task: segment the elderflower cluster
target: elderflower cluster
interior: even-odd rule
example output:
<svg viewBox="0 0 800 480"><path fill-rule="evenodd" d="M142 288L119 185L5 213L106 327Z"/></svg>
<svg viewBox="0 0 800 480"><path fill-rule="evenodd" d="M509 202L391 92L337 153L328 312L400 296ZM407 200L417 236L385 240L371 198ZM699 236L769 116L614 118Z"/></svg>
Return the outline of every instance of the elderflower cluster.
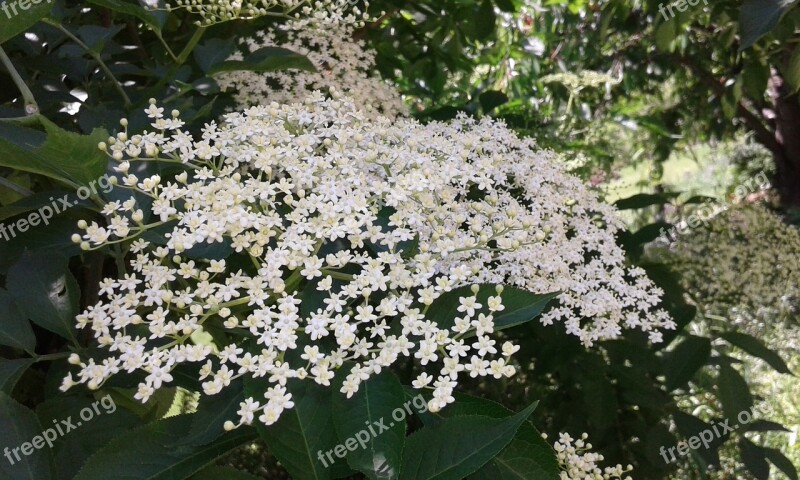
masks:
<svg viewBox="0 0 800 480"><path fill-rule="evenodd" d="M301 24L312 22L318 25L330 25L347 24L359 26L371 18L368 14L357 7L355 2L351 0L174 0L166 5L171 9L184 8L191 12L199 15L202 19L196 23L203 26L208 26L218 23L240 19L253 19L264 16L273 16L291 18ZM364 10L369 7L369 2L365 2Z"/></svg>
<svg viewBox="0 0 800 480"><path fill-rule="evenodd" d="M249 398L241 405L239 425L258 420L269 425L293 404L288 382L303 380L329 386L337 369L349 363L340 391L350 397L368 377L400 361L414 362L420 371L412 386L433 390L428 407L435 412L452 402L459 377L505 377L516 373L509 359L520 347L497 339L494 318L504 310L502 283L537 293L560 292L558 305L540 318L545 323L562 322L588 346L597 340L616 337L626 328L648 331L653 342L661 340L658 328L675 328L665 311L653 310L661 294L639 269L629 269L613 236L620 226L612 208L599 202L578 179L564 173L551 154L537 150L531 140L520 139L500 122L459 117L451 123L421 124L411 119L371 118L346 98L327 98L317 91L302 103L259 106L225 116L222 124L208 123L196 139L186 132L176 110L168 119L154 101L147 110L154 130L132 135L124 131L100 146L119 162L120 186L138 195L105 205L106 225L82 222L74 240L87 250L115 243L130 243L130 273L101 282L101 301L77 317L78 328L90 327L100 346L111 354L100 363L76 359L78 378L66 377L63 389L82 382L95 389L117 372L145 372L135 398L145 401L159 388L173 381L175 369L194 368L207 395L215 395L243 376L269 385L264 398ZM464 286L449 323L428 314L430 306L445 293ZM137 173L144 162L154 160L182 165L187 169L173 178ZM482 284L495 284L485 296L477 296ZM213 345L201 340L206 332L213 333Z"/></svg>
<svg viewBox="0 0 800 480"><path fill-rule="evenodd" d="M591 452L592 447L591 443L586 442L588 435L584 432L580 439L573 439L568 433L559 433L559 439L553 445L561 469L560 478L564 480L604 480L623 479L622 475L632 471L633 467L629 464L626 469L619 465L602 469L597 464L605 459L601 454ZM626 476L623 480L632 480L632 476ZM541 435L546 439L547 435Z"/></svg>
<svg viewBox="0 0 800 480"><path fill-rule="evenodd" d="M739 205L726 210L712 218L705 227L693 230L690 234L681 236L668 255L668 261L679 271L685 288L706 314L728 318L743 328L754 333L764 326L797 322L800 314L800 229L784 223L779 216L760 205Z"/></svg>
<svg viewBox="0 0 800 480"><path fill-rule="evenodd" d="M274 101L280 103L301 102L315 91L347 91L355 103L368 112L393 118L407 115L408 111L395 87L382 79L375 71L375 52L367 49L364 41L354 39L354 28L350 25L326 26L315 26L311 28L299 28L292 22L285 29L259 32L258 38L249 38L241 40L250 54L266 47L278 46L306 56L315 67L317 71L291 70L268 72L236 71L218 75L217 80L222 90L231 90L239 107L244 108L254 105L264 105ZM236 52L228 60L243 60L248 54L244 52Z"/></svg>

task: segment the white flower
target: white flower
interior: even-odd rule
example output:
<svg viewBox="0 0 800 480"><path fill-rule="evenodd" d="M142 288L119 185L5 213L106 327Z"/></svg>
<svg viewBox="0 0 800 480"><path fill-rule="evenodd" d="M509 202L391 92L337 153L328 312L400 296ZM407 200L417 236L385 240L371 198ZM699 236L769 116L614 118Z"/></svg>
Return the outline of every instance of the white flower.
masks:
<svg viewBox="0 0 800 480"><path fill-rule="evenodd" d="M335 25L325 24L308 26L304 23L293 22L283 29L262 32L259 39L249 38L242 40L248 51L235 53L229 60L243 60L246 55L262 48L278 46L306 56L315 67L316 71L294 70L261 73L244 70L224 73L216 78L222 90L231 90L239 107L244 108L271 103L303 102L317 90L330 94L337 95L342 92L348 92L354 102L362 107L360 114L375 117L383 115L392 119L407 115L408 111L395 87L382 79L375 72L375 52L366 48L363 40L354 40L356 33L352 25L346 24ZM300 112L297 117L298 126L312 125L316 118L309 112ZM316 139L312 137L298 137L298 142L307 150ZM367 154L373 160L377 159L377 152Z"/></svg>
<svg viewBox="0 0 800 480"><path fill-rule="evenodd" d="M625 468L619 465L602 469L597 465L604 459L602 455L591 452L592 445L586 442L588 436L585 432L580 439L576 440L566 433L559 433L559 440L553 443L553 447L556 453L557 460L561 468L560 479L565 480L606 480L623 479L622 475L630 472L634 469L629 465ZM626 476L623 480L632 480L631 476ZM547 435L542 435L545 439Z"/></svg>
<svg viewBox="0 0 800 480"><path fill-rule="evenodd" d="M152 214L165 216L169 226L161 235L140 236L163 225L158 217L145 225L134 197L108 209L110 226L133 220L127 231L83 224L84 239L98 249L110 242L130 242L130 269L121 279L102 282L103 299L76 317L77 326L90 329L108 356L103 363L79 363L76 381L64 380L65 389L77 382L96 388L121 370L148 374L137 398L144 401L157 389L172 384L174 368L197 361L204 394L215 395L245 375L263 384L269 396L265 404L247 404L240 413L239 424L253 418L270 425L294 404L288 391L299 381L328 386L344 364L353 366L340 391L351 397L362 382L399 362L415 362L415 388L434 387L429 406L434 412L452 402L460 378L513 376L515 345L497 343L495 319L503 312L502 287L484 301L480 284L509 285L539 294L559 291L558 303L539 318L545 324L560 323L587 346L630 329L652 332L675 326L666 313L655 309L662 293L638 270L629 268L613 237L621 226L611 207L601 204L577 179L564 173L550 154L536 149L532 140L519 139L501 123L460 116L451 122L423 125L414 120L368 116L348 98L327 98L318 92L295 104L270 103L227 115L220 124L209 124L195 140L173 123L135 137L169 158L186 163L192 175L131 183L131 190L149 189ZM458 297L454 323L443 323L428 306L461 287L472 287L470 295ZM187 258L188 249L228 244L234 252L226 258ZM200 344L197 333L214 331L215 347ZM123 151L132 140L120 140Z"/></svg>

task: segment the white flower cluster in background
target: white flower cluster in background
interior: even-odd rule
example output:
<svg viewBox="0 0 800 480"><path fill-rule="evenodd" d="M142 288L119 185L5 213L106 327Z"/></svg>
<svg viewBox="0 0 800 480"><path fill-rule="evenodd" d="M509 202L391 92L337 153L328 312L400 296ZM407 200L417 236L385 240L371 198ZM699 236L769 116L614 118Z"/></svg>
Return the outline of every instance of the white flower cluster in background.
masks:
<svg viewBox="0 0 800 480"><path fill-rule="evenodd" d="M357 3L352 0L173 0L167 2L168 8L175 9L184 8L193 13L198 14L202 19L196 23L206 26L227 21L241 19L253 19L264 16L273 16L287 18L291 18L298 23L298 27L308 22L320 25L333 25L346 24L360 26L371 18L366 12L370 2L365 2L364 11L358 8Z"/></svg>
<svg viewBox="0 0 800 480"><path fill-rule="evenodd" d="M265 47L278 46L306 56L317 70L313 72L302 70L288 70L272 72L235 71L219 75L217 79L221 89L233 91L233 95L239 107L244 108L254 105L264 105L273 102L283 103L300 102L317 90L325 92L331 91L348 92L354 102L367 112L392 118L408 115L408 111L397 89L379 76L375 68L375 52L366 48L365 41L355 39L353 25L298 27L293 21L283 29L260 32L259 38L249 38L242 40L248 52L236 52L228 60L243 60L247 54Z"/></svg>
<svg viewBox="0 0 800 480"><path fill-rule="evenodd" d="M800 316L800 229L784 223L780 217L762 205L739 205L726 210L712 218L704 227L693 230L690 234L681 236L667 256L668 261L681 272L681 280L689 293L705 314L725 317L751 333L758 333L763 327L796 322Z"/></svg>
<svg viewBox="0 0 800 480"><path fill-rule="evenodd" d="M568 433L559 433L559 439L553 445L560 466L562 470L560 474L561 480L604 480L623 479L622 475L632 471L633 467L629 464L626 469L619 465L602 469L597 464L605 459L602 455L591 452L592 444L586 442L588 436L585 432L580 439L573 439ZM632 480L632 476L625 476L623 480ZM546 439L547 435L541 435Z"/></svg>
<svg viewBox="0 0 800 480"><path fill-rule="evenodd" d="M459 117L450 123L422 124L410 119L371 118L347 98L327 98L317 91L302 103L259 106L227 115L221 124L208 123L196 139L185 132L177 110L166 116L153 100L147 111L154 130L133 135L123 132L99 146L120 163L121 184L152 200L146 213L133 197L105 205L107 225L79 223L83 233L72 238L86 250L132 241L130 273L101 282L101 301L77 317L78 328L89 327L110 356L102 361L72 359L81 371L64 379L64 390L79 382L96 389L117 372L146 372L135 398L143 401L172 380L175 367L194 364L207 395L217 394L240 376L259 378L270 385L265 398L250 398L241 405L239 425L257 419L269 426L293 403L286 382L295 378L327 386L346 360L354 365L340 390L350 397L364 380L403 359L413 360L420 369L413 386L433 390L429 408L435 412L452 401L459 378L487 376L499 379L516 373L509 359L520 347L496 338L494 317L503 310L502 283L537 293L560 292L558 305L539 319L546 324L561 322L587 346L632 328L648 332L652 341L660 341L659 328L675 328L667 313L656 309L661 293L639 269L629 269L614 236L620 225L612 207L600 203L577 178L565 174L550 154L536 149L533 141L520 139L500 122ZM446 291L471 286L473 294L459 298L455 321L446 326L427 316L429 306ZM134 175L133 163L156 160L183 164L187 170L174 178ZM478 284L496 284L496 294L479 301L475 293ZM216 330L216 347L195 341L203 331ZM212 247L231 253L226 257L210 255ZM221 333L231 344L218 344Z"/></svg>

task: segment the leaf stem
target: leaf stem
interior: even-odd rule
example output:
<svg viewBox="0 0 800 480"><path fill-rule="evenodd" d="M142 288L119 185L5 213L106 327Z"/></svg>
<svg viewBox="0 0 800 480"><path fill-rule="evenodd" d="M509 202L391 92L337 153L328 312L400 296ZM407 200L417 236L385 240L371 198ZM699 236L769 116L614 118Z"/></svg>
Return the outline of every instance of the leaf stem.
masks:
<svg viewBox="0 0 800 480"><path fill-rule="evenodd" d="M177 61L178 60L174 53L164 39L162 35L158 32L154 32L156 36L160 41L165 48L169 56L171 57L173 61Z"/></svg>
<svg viewBox="0 0 800 480"><path fill-rule="evenodd" d="M150 90L151 94L149 95L144 95L142 101L148 101L149 97L153 97L156 96L157 91L172 79L182 65L186 62L207 29L207 27L198 27L184 48L179 54L169 71L163 76L159 80Z"/></svg>
<svg viewBox="0 0 800 480"><path fill-rule="evenodd" d="M63 359L61 358L66 358L70 356L72 352L62 352L58 353L50 354L38 356L34 359L34 362L49 361Z"/></svg>
<svg viewBox="0 0 800 480"><path fill-rule="evenodd" d="M41 21L57 28L73 41L86 51L99 65L103 71L112 81L115 87L123 98L125 103L125 108L130 107L132 103L121 83L116 78L102 59L99 53L95 52L87 45L58 22L48 18L45 18Z"/></svg>
<svg viewBox="0 0 800 480"><path fill-rule="evenodd" d="M38 114L39 110L38 105L31 91L26 84L1 46L0 49L0 60L7 70L15 84L21 92L25 104L24 108L26 115L30 116Z"/></svg>
<svg viewBox="0 0 800 480"><path fill-rule="evenodd" d="M0 177L0 186L3 186L25 197L32 196L34 192L15 183L3 177Z"/></svg>

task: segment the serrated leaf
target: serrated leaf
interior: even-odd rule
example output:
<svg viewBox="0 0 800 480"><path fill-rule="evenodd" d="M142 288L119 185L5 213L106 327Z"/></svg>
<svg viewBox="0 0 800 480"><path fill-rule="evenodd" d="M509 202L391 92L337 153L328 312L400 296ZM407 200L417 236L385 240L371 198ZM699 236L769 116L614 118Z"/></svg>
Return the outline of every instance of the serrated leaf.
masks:
<svg viewBox="0 0 800 480"><path fill-rule="evenodd" d="M424 427L407 438L403 458L403 465L400 475L400 480L460 480L478 470L497 455L510 444L520 427L535 409L536 403L514 415L506 418L494 418L486 416L459 416L446 418L439 425L432 427Z"/></svg>
<svg viewBox="0 0 800 480"><path fill-rule="evenodd" d="M798 480L798 474L796 468L790 460L779 450L771 448L764 448L764 452L766 457L774 466L780 470L791 480Z"/></svg>
<svg viewBox="0 0 800 480"><path fill-rule="evenodd" d="M9 451L13 463L6 458L2 458L0 462L0 477L4 480L51 480L52 476L52 462L49 449L45 448L38 449L30 448L32 439L42 432L42 428L34 412L20 404L5 393L0 392L0 446L0 452ZM22 449L23 443L28 445L27 452Z"/></svg>
<svg viewBox="0 0 800 480"><path fill-rule="evenodd" d="M741 7L739 21L741 41L741 45L740 49L745 49L751 46L759 39L775 28L785 12L795 4L797 0L745 0Z"/></svg>
<svg viewBox="0 0 800 480"><path fill-rule="evenodd" d="M739 348L749 354L763 360L779 373L788 374L792 374L787 365L778 353L768 348L765 344L755 337L739 332L724 332L719 335L731 344Z"/></svg>
<svg viewBox="0 0 800 480"><path fill-rule="evenodd" d="M694 437L700 438L700 433L704 431L712 431L712 425L698 418L683 412L678 411L673 414L674 421L680 435L684 439L688 439ZM700 448L693 451L710 466L720 466L719 447L729 438L730 434L726 432L721 435L713 438L707 448ZM674 456L673 450L669 455ZM674 459L669 460L674 462Z"/></svg>
<svg viewBox="0 0 800 480"><path fill-rule="evenodd" d="M16 304L12 295L4 290L0 290L0 345L10 346L25 351L31 355L35 348L36 340L31 325Z"/></svg>
<svg viewBox="0 0 800 480"><path fill-rule="evenodd" d="M518 288L505 286L501 295L504 310L494 313L495 331L507 329L533 320L544 311L550 301L558 296L559 292L544 294L536 294ZM455 317L463 315L457 310L460 305L459 298L474 296L470 287L462 287L446 293L437 298L430 306L426 315L429 319L438 324L440 328L449 328L455 324ZM479 286L479 290L476 296L483 309L487 311L487 297L497 295L495 285L484 284ZM474 330L462 335L462 339L474 336Z"/></svg>
<svg viewBox="0 0 800 480"><path fill-rule="evenodd" d="M193 419L191 427L184 441L187 445L202 445L212 442L224 433L224 423L228 420L235 421L239 417L236 413L244 399L243 383L239 381L234 381L221 392L215 395L201 395L197 408L196 413L192 414Z"/></svg>
<svg viewBox="0 0 800 480"><path fill-rule="evenodd" d="M748 411L749 412L753 405L753 401L749 387L744 379L734 368L727 364L721 364L718 379L718 393L724 415L727 419L735 420L738 416L740 412Z"/></svg>
<svg viewBox="0 0 800 480"><path fill-rule="evenodd" d="M405 397L403 387L395 375L387 370L380 372L360 384L358 391L349 399L339 392L345 377L344 371L340 371L335 387L332 391L334 425L339 438L347 447L347 439L355 438L360 443L346 455L347 462L352 468L361 472L371 479L396 479L401 467L406 428L405 414L400 422L392 416L395 409L404 410Z"/></svg>
<svg viewBox="0 0 800 480"><path fill-rule="evenodd" d="M206 468L189 478L189 480L258 480L262 480L262 478L240 470L230 467L214 465Z"/></svg>
<svg viewBox="0 0 800 480"><path fill-rule="evenodd" d="M0 123L0 165L14 169L46 176L76 188L94 182L105 173L108 160L105 154L97 148L98 143L107 139L109 134L104 130L94 130L91 135L87 136L64 130L40 116L40 122L45 126L45 133L5 122Z"/></svg>
<svg viewBox="0 0 800 480"><path fill-rule="evenodd" d="M223 63L235 50L235 46L232 42L217 38L213 38L197 46L193 51L193 57L204 73L209 73L214 66Z"/></svg>
<svg viewBox="0 0 800 480"><path fill-rule="evenodd" d="M256 433L252 428L243 427L227 433L209 445L193 446L181 444L191 428L193 419L191 415L180 415L175 417L159 420L118 436L106 446L91 456L73 480L171 480L187 478L232 450L256 438Z"/></svg>
<svg viewBox="0 0 800 480"><path fill-rule="evenodd" d="M258 72L263 72L294 69L315 72L316 68L306 56L302 55L281 47L264 47L251 53L243 60L227 60L212 66L207 72L210 76L223 72L237 71L244 70Z"/></svg>
<svg viewBox="0 0 800 480"><path fill-rule="evenodd" d="M617 200L614 205L618 210L639 209L654 205L663 205L669 203L680 194L673 192L668 193L650 194L638 194L625 198Z"/></svg>
<svg viewBox="0 0 800 480"><path fill-rule="evenodd" d="M497 107L506 103L509 101L509 97L504 93L500 91L491 90L483 92L479 96L479 101L485 114L489 113Z"/></svg>
<svg viewBox="0 0 800 480"><path fill-rule="evenodd" d="M766 459L766 453L764 448L754 444L745 437L740 437L738 444L742 461L749 472L754 476L756 480L769 480L770 466Z"/></svg>
<svg viewBox="0 0 800 480"><path fill-rule="evenodd" d="M554 451L530 422L526 421L520 427L510 444L505 448L494 458L475 473L468 477L469 480L526 480L530 479L545 480L559 480L559 469ZM500 404L492 401L464 394L455 394L456 401L436 415L447 417L469 415L481 415L496 418L506 418L512 416L514 412ZM416 392L412 390L407 390L408 396L413 396Z"/></svg>
<svg viewBox="0 0 800 480"><path fill-rule="evenodd" d="M771 421L762 419L758 419L750 422L743 426L743 431L756 431L760 432L767 431L774 431L791 432L786 427L778 423Z"/></svg>
<svg viewBox="0 0 800 480"><path fill-rule="evenodd" d="M665 386L669 392L684 385L692 379L697 371L707 363L711 353L711 343L708 338L693 336L689 335L671 351L664 355Z"/></svg>
<svg viewBox="0 0 800 480"><path fill-rule="evenodd" d="M14 387L25 372L34 362L34 360L30 358L9 360L9 359L0 358L0 391L4 392L9 395L12 393Z"/></svg>
<svg viewBox="0 0 800 480"><path fill-rule="evenodd" d="M332 478L330 465L322 464L317 453L329 451L338 443L333 423L330 389L308 382L290 382L287 387L293 396L294 407L283 412L277 422L268 427L258 421L254 422L259 435L266 444L269 450L281 463L293 478L300 480L328 480ZM248 378L245 382L245 395L261 401L268 385L265 379L254 380Z"/></svg>
<svg viewBox="0 0 800 480"><path fill-rule="evenodd" d="M142 21L155 32L160 32L161 27L158 21L152 13L139 5L119 0L86 0L90 3L121 13L134 16Z"/></svg>
<svg viewBox="0 0 800 480"><path fill-rule="evenodd" d="M55 464L54 474L57 479L70 479L74 477L88 458L114 438L140 425L140 419L130 412L120 409L107 396L98 401L91 397L57 397L39 404L36 408L36 413L45 431L50 430L51 435L58 430L54 426L65 427L63 421L75 424L75 429L68 431L63 435L56 435L51 448ZM95 414L90 421L83 421L80 416L80 412L87 408ZM100 415L92 406L96 401Z"/></svg>
<svg viewBox="0 0 800 480"><path fill-rule="evenodd" d="M57 254L36 254L26 253L8 271L7 284L9 293L14 296L16 303L22 312L32 321L38 325L69 340L75 341L74 319L78 312L79 291L77 283L67 267L67 259Z"/></svg>
<svg viewBox="0 0 800 480"><path fill-rule="evenodd" d="M2 6L2 13L0 13L0 43L3 43L12 38L24 32L48 14L55 4L52 0L39 0L34 2L32 0L25 3L29 8L23 9L20 2L3 1Z"/></svg>

